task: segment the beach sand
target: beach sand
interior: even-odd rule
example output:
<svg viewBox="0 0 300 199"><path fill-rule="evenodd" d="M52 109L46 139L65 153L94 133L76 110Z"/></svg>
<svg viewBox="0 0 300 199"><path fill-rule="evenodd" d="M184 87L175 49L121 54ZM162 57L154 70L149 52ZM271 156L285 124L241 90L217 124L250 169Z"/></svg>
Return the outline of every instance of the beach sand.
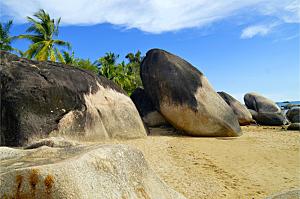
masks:
<svg viewBox="0 0 300 199"><path fill-rule="evenodd" d="M141 150L150 166L165 183L188 198L192 199L245 198L264 198L271 195L282 192L295 189L300 189L300 133L296 131L286 131L280 127L249 126L247 127L241 127L244 133L241 137L233 138L217 138L189 137L178 134L171 128L152 128L148 137L144 139L139 139L123 141L115 141L112 143L118 143L127 144Z"/></svg>

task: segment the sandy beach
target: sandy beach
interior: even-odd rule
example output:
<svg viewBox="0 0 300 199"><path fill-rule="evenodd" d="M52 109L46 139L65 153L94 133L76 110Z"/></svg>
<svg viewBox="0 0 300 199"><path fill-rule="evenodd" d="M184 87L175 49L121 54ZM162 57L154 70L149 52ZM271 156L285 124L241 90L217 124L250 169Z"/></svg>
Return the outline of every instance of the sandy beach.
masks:
<svg viewBox="0 0 300 199"><path fill-rule="evenodd" d="M248 126L242 128L244 133L241 137L233 138L221 138L187 137L179 134L170 128L152 128L148 137L144 139L140 139L116 142L133 146L141 150L150 166L162 180L177 191L181 193L188 198L192 199L211 198L252 198L256 199L263 198L277 193L300 188L300 134L296 131L286 131L280 127Z"/></svg>

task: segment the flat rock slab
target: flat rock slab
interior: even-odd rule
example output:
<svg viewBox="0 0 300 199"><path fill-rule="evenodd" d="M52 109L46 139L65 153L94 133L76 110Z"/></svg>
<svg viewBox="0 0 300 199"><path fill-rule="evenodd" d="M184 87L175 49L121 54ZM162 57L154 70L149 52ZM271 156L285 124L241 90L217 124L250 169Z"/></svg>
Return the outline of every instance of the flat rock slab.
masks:
<svg viewBox="0 0 300 199"><path fill-rule="evenodd" d="M287 191L287 192L276 195L269 197L265 198L268 199L299 199L300 197L300 190L294 190L290 191Z"/></svg>
<svg viewBox="0 0 300 199"><path fill-rule="evenodd" d="M149 167L140 151L124 145L96 145L92 146L77 146L65 148L53 148L44 146L36 149L26 150L4 147L0 147L0 154L2 159L0 163L0 198L76 198L84 199L95 198L112 199L129 198L136 199L141 198L154 199L158 198L175 199L184 199L184 197L170 188L157 177Z"/></svg>

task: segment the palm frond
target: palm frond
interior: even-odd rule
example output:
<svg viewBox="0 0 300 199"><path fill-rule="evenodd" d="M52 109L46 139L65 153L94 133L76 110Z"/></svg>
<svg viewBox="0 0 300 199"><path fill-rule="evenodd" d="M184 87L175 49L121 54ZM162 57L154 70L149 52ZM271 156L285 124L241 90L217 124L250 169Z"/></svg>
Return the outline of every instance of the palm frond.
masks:
<svg viewBox="0 0 300 199"><path fill-rule="evenodd" d="M66 47L70 50L71 48L71 44L68 42L67 42L60 40L53 40L53 43L59 46Z"/></svg>
<svg viewBox="0 0 300 199"><path fill-rule="evenodd" d="M38 42L30 45L28 50L24 53L24 57L29 58L27 59L32 59L40 50L43 46L43 42L41 41L42 42Z"/></svg>
<svg viewBox="0 0 300 199"><path fill-rule="evenodd" d="M52 44L51 41L43 41L43 47L38 51L40 52L37 52L35 56L36 60L40 61L44 61L48 60L48 59L50 52L49 52L51 48Z"/></svg>
<svg viewBox="0 0 300 199"><path fill-rule="evenodd" d="M54 62L56 61L55 52L53 48L51 49L50 50L50 60Z"/></svg>
<svg viewBox="0 0 300 199"><path fill-rule="evenodd" d="M62 63L65 63L64 57L62 55L60 51L56 48L53 50L55 50L56 56L58 60Z"/></svg>
<svg viewBox="0 0 300 199"><path fill-rule="evenodd" d="M23 39L27 39L34 43L36 43L42 41L43 41L43 37L39 36L31 35L18 35L20 36L16 36L16 38Z"/></svg>

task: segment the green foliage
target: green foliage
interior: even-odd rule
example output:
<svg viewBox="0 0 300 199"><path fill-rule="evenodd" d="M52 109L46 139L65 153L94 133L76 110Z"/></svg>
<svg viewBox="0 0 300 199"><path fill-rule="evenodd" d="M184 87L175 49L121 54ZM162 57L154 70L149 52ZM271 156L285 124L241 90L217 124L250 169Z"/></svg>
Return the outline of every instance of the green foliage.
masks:
<svg viewBox="0 0 300 199"><path fill-rule="evenodd" d="M132 53L127 54L126 57L127 58L129 62L127 67L128 67L134 77L133 76L132 81L131 83L134 89L132 90L134 90L138 87L142 87L142 82L140 76L140 67L142 59L140 50L139 52L138 50L137 53L134 54Z"/></svg>
<svg viewBox="0 0 300 199"><path fill-rule="evenodd" d="M59 24L61 19L60 18L55 21L54 19L51 19L48 13L41 9L33 15L36 19L27 16L27 20L29 21L30 25L26 32L33 34L21 35L17 37L21 39L26 39L32 42L28 50L24 54L24 56L30 59L34 58L35 59L40 61L44 61L50 59L52 61L60 60L59 61L64 63L64 59L63 56L57 47L66 47L70 49L71 45L67 42L61 40L53 39L54 37L58 36L59 30L58 32Z"/></svg>
<svg viewBox="0 0 300 199"><path fill-rule="evenodd" d="M10 52L14 51L18 53L22 52L17 49L12 47L11 44L15 37L10 36L10 30L12 26L13 22L14 21L10 20L8 22L4 24L0 23L0 50L8 51Z"/></svg>
<svg viewBox="0 0 300 199"><path fill-rule="evenodd" d="M99 74L113 81L117 84L123 89L130 95L137 87L142 86L142 83L140 77L139 70L140 72L141 54L139 50L136 54L130 53L125 57L130 61L126 64L123 60L120 64L116 62L119 57L119 55L114 55L116 54L110 52L105 54L105 56L100 58L95 62L99 68Z"/></svg>
<svg viewBox="0 0 300 199"><path fill-rule="evenodd" d="M75 58L74 52L70 53L66 51L60 52L59 47L67 47L69 50L71 47L70 43L60 40L54 38L58 36L59 31L59 26L61 18L57 19L58 20L51 19L48 13L41 9L34 14L34 18L30 17L26 17L30 24L30 25L26 32L32 34L26 34L20 35L16 38L23 39L27 39L32 43L26 52L18 51L21 56L31 59L35 59L39 61L43 61L47 60L56 61L74 66L80 68L92 71L97 74L105 77L113 81L126 91L130 95L137 87L141 87L142 83L140 77L141 52L127 54L125 58L126 58L128 62L122 61L121 63L117 63L118 57L120 56L110 52L105 54L106 55L93 62L88 59ZM10 51L14 50L10 45L13 38L9 36L9 30L12 24L12 20L5 24L0 26L1 42L0 44L1 50L6 50Z"/></svg>
<svg viewBox="0 0 300 199"><path fill-rule="evenodd" d="M89 59L75 58L74 51L73 51L71 55L69 52L65 51L64 50L62 55L64 60L62 63L68 64L73 66L76 67L83 69L92 71L97 74L98 74L98 68L96 64L91 62Z"/></svg>
<svg viewBox="0 0 300 199"><path fill-rule="evenodd" d="M98 73L98 69L96 65L89 60L91 59L81 59L77 58L73 64L73 66L87 70L89 70L95 72L97 75Z"/></svg>
<svg viewBox="0 0 300 199"><path fill-rule="evenodd" d="M69 52L65 51L63 51L63 55L64 61L63 63L71 65L73 65L76 61L74 54L74 52L73 50L71 55Z"/></svg>

